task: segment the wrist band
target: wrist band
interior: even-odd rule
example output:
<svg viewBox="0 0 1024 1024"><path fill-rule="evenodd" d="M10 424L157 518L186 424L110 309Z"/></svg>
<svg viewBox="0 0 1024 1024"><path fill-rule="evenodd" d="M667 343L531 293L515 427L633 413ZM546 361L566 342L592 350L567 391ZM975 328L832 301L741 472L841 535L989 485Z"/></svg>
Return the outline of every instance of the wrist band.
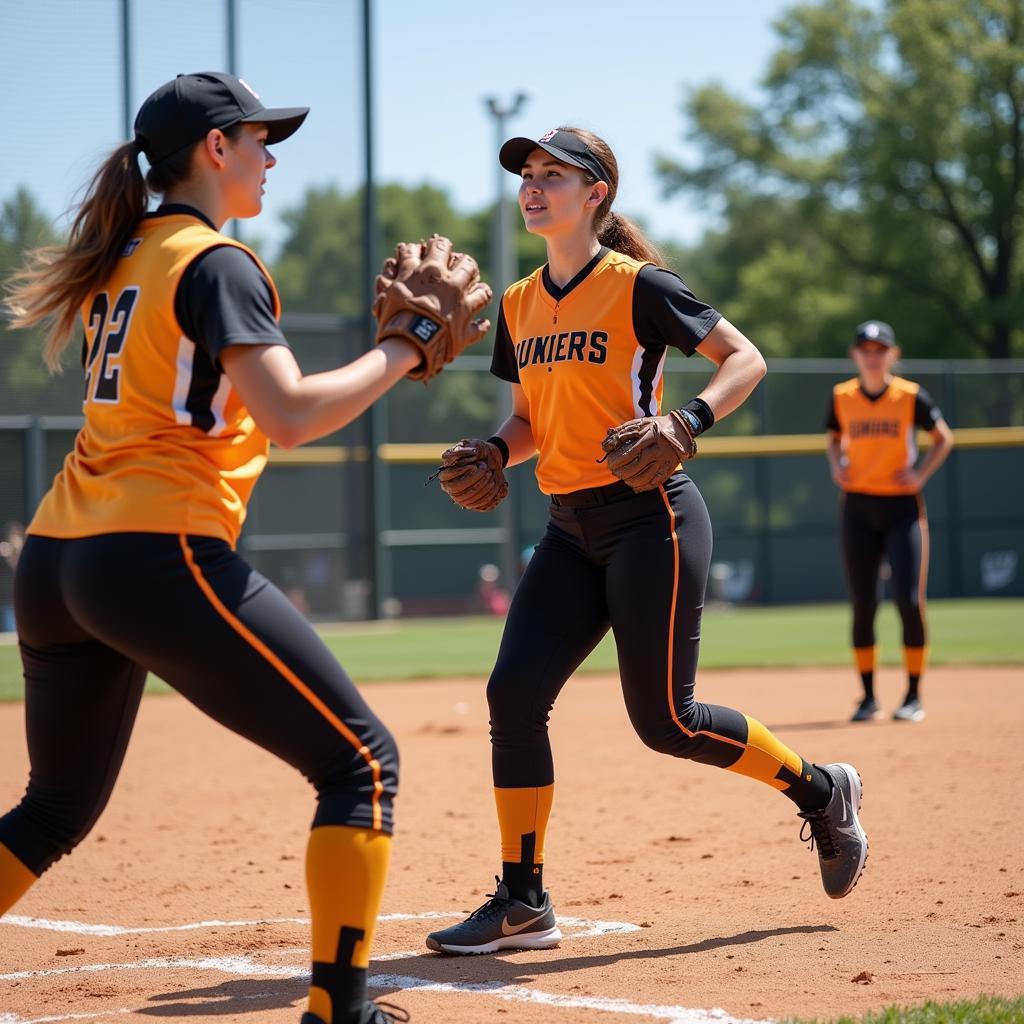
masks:
<svg viewBox="0 0 1024 1024"><path fill-rule="evenodd" d="M698 397L690 400L677 411L683 416L692 429L695 437L709 429L715 422L714 414L710 407L705 401Z"/></svg>
<svg viewBox="0 0 1024 1024"><path fill-rule="evenodd" d="M487 439L488 443L492 444L497 447L502 456L502 468L507 467L510 456L510 452L507 444L504 439L499 436L495 435Z"/></svg>

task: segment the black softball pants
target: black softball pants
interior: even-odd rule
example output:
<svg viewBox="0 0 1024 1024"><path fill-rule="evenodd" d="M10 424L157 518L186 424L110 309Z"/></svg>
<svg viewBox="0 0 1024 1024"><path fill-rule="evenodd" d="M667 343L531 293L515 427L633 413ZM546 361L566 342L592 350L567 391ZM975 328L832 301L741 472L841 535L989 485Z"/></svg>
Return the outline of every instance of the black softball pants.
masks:
<svg viewBox="0 0 1024 1024"><path fill-rule="evenodd" d="M204 537L127 533L68 540L29 536L19 562L15 584L15 604L25 679L25 714L31 774L22 802L0 819L0 841L37 876L85 837L106 805L123 760L148 670L159 676L209 716L297 768L315 786L318 802L313 825L341 825L392 832L392 801L397 789L398 755L394 740L310 625L288 600L223 541Z"/></svg>
<svg viewBox="0 0 1024 1024"><path fill-rule="evenodd" d="M563 685L609 629L613 629L625 702L632 725L645 744L657 751L723 767L735 765L745 753L749 734L747 717L732 709L697 702L694 695L701 619L712 548L712 530L705 503L692 479L678 472L660 489L638 495L622 483L552 499L549 524L515 593L487 693L491 719L492 761L495 788L551 786L554 774L547 726L550 712Z"/></svg>
<svg viewBox="0 0 1024 1024"><path fill-rule="evenodd" d="M920 648L926 646L926 631L924 613L928 555L928 533L926 512L923 495L886 496L849 493L842 496L841 523L843 557L853 611L852 644L853 648L869 648L875 644L874 623L878 605L879 575L883 556L890 566L892 596L902 623L904 648Z"/></svg>

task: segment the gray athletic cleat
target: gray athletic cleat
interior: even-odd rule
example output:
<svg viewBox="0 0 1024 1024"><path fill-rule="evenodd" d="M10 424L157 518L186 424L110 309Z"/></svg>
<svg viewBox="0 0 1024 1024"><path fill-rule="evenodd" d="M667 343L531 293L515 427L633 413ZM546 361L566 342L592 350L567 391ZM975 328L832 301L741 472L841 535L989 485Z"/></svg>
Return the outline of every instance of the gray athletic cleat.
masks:
<svg viewBox="0 0 1024 1024"><path fill-rule="evenodd" d="M407 1024L411 1019L408 1011L389 1003L366 1000L358 1019L358 1024ZM325 1024L321 1018L310 1012L305 1012L299 1024Z"/></svg>
<svg viewBox="0 0 1024 1024"><path fill-rule="evenodd" d="M844 897L854 888L864 869L868 853L868 839L860 824L857 813L861 805L862 787L860 776L853 766L842 762L820 766L829 776L833 785L831 798L824 808L810 812L800 812L798 816L805 822L800 834L802 840L808 841L803 829L809 829L811 848L817 847L822 881L826 894L835 900Z"/></svg>
<svg viewBox="0 0 1024 1024"><path fill-rule="evenodd" d="M557 925L549 893L545 892L542 906L536 907L511 897L507 887L496 878L497 888L487 902L458 924L429 934L426 939L426 946L433 951L457 955L486 954L505 949L549 949L558 946L562 935Z"/></svg>
<svg viewBox="0 0 1024 1024"><path fill-rule="evenodd" d="M875 720L881 717L881 711L877 702L873 699L866 698L860 702L851 717L850 722L859 722Z"/></svg>
<svg viewBox="0 0 1024 1024"><path fill-rule="evenodd" d="M896 709L893 713L893 719L897 721L920 722L924 720L926 714L919 700L914 699L908 701Z"/></svg>

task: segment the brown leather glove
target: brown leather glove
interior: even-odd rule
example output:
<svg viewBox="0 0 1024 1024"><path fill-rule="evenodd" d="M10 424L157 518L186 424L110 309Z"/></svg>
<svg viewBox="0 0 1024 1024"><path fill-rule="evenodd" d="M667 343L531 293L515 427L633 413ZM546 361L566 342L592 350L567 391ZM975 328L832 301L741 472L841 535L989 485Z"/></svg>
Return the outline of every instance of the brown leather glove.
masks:
<svg viewBox="0 0 1024 1024"><path fill-rule="evenodd" d="M609 430L602 444L609 470L638 493L658 488L671 476L682 462L694 457L697 452L697 444L689 425L677 411L673 410L669 415L633 419Z"/></svg>
<svg viewBox="0 0 1024 1024"><path fill-rule="evenodd" d="M406 375L413 380L429 381L468 346L482 339L489 329L490 321L474 317L491 302L491 288L480 280L477 262L468 255L454 252L449 239L435 234L425 243L398 243L395 257L387 258L376 280L373 313L378 322L377 343L389 338L401 338L414 344L422 355L421 363Z"/></svg>
<svg viewBox="0 0 1024 1024"><path fill-rule="evenodd" d="M437 472L442 488L455 503L466 509L476 511L491 511L508 495L508 486L503 470L501 451L493 443L478 439L464 439L442 452L442 464Z"/></svg>

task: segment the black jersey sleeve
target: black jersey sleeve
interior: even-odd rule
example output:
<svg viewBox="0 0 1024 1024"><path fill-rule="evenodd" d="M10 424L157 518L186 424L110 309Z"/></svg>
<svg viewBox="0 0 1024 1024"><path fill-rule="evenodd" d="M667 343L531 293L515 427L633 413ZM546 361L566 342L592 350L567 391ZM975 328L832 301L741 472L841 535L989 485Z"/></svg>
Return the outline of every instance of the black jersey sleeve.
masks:
<svg viewBox="0 0 1024 1024"><path fill-rule="evenodd" d="M923 387L919 387L915 401L915 425L920 429L928 431L934 430L937 423L944 419L940 410L930 395Z"/></svg>
<svg viewBox="0 0 1024 1024"><path fill-rule="evenodd" d="M250 255L236 246L224 245L205 251L192 262L183 274L175 299L175 313L185 335L205 351L215 366L220 370L219 357L223 349L231 345L288 345L274 314L274 304L270 283Z"/></svg>
<svg viewBox="0 0 1024 1024"><path fill-rule="evenodd" d="M842 431L836 412L834 393L830 396L824 423L825 430L839 433Z"/></svg>
<svg viewBox="0 0 1024 1024"><path fill-rule="evenodd" d="M511 383L518 383L520 378L514 345L508 329L504 313L504 307L502 302L499 313L494 342L491 366L491 372L494 376Z"/></svg>
<svg viewBox="0 0 1024 1024"><path fill-rule="evenodd" d="M684 282L675 273L649 263L638 272L633 291L633 327L637 338L644 347L672 346L678 348L688 356L693 354L699 344L722 318L718 311L697 299Z"/></svg>

